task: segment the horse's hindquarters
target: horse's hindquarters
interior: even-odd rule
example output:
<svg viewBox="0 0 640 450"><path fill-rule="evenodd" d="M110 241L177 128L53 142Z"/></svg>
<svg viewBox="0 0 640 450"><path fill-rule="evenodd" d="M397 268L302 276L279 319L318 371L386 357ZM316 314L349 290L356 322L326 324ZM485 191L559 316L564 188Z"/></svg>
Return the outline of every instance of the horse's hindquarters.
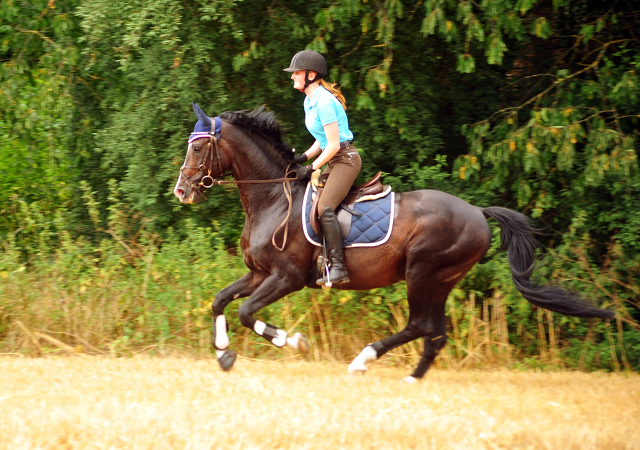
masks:
<svg viewBox="0 0 640 450"><path fill-rule="evenodd" d="M485 218L480 209L465 202L458 198L439 191L424 190L405 193L397 196L395 207L394 229L389 240L381 246L364 248L352 248L345 251L346 264L351 278L351 283L339 286L340 289L371 289L386 286L411 277L429 277L436 283L448 283L455 280L454 285L486 254L491 242L491 233Z"/></svg>

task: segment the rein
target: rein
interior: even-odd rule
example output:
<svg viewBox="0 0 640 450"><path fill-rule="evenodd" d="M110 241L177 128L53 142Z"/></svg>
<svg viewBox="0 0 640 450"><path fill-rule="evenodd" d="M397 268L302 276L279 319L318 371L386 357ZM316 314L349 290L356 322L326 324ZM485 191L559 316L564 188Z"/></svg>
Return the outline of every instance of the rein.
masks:
<svg viewBox="0 0 640 450"><path fill-rule="evenodd" d="M292 178L288 177L291 174L295 174L296 170L290 170L293 163L289 163L285 170L285 177L283 178L264 180L223 180L211 178L212 169L206 165L208 162L210 167L213 163L214 152L210 149L215 147L215 155L217 160L220 177L225 175L222 169L218 139L214 134L210 134L206 152L203 163L197 167L182 165L180 172L187 184L194 190L207 199L203 191L215 185L234 184L254 184L277 183L282 182L283 186L283 190L288 203L288 207L286 216L276 229L272 237L272 244L278 251L283 251L285 247L288 235L288 228L292 207L292 193L290 182L298 180L297 177ZM199 183L195 185L191 183L191 179L200 174L201 171L207 173L202 178ZM276 244L276 236L284 227L284 232L281 247ZM200 171L188 178L183 172L184 169L197 169Z"/></svg>

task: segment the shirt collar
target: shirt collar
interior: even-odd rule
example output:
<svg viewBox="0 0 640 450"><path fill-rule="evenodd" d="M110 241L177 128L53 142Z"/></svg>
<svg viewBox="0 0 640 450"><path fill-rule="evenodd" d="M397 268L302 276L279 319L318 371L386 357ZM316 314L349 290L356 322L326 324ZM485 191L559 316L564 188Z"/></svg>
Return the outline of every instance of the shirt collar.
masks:
<svg viewBox="0 0 640 450"><path fill-rule="evenodd" d="M318 86L318 87L311 98L307 97L308 105L309 107L316 106L317 103L322 93L322 91L326 91L326 89L321 85Z"/></svg>

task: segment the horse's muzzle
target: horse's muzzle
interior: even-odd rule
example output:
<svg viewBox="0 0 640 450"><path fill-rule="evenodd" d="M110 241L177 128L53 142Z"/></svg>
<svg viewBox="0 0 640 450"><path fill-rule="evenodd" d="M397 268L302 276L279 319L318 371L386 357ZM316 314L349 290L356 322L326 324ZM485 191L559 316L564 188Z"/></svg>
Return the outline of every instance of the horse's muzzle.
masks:
<svg viewBox="0 0 640 450"><path fill-rule="evenodd" d="M178 198L181 203L190 204L200 201L202 197L200 193L196 190L187 185L181 175L173 191L174 195Z"/></svg>
<svg viewBox="0 0 640 450"><path fill-rule="evenodd" d="M189 189L189 192L185 192L185 190L178 188L174 189L174 193L181 203L190 204L195 203L201 200L202 196L195 190Z"/></svg>

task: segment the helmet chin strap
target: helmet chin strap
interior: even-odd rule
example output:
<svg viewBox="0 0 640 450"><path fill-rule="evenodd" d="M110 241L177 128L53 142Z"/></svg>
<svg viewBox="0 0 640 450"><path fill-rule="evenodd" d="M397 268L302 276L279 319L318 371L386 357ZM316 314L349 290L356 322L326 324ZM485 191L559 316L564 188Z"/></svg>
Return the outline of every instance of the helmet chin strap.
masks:
<svg viewBox="0 0 640 450"><path fill-rule="evenodd" d="M304 92L308 86L321 79L321 78L318 73L318 76L313 81L309 79L309 69L305 69L305 82L304 87L300 89L300 92Z"/></svg>

